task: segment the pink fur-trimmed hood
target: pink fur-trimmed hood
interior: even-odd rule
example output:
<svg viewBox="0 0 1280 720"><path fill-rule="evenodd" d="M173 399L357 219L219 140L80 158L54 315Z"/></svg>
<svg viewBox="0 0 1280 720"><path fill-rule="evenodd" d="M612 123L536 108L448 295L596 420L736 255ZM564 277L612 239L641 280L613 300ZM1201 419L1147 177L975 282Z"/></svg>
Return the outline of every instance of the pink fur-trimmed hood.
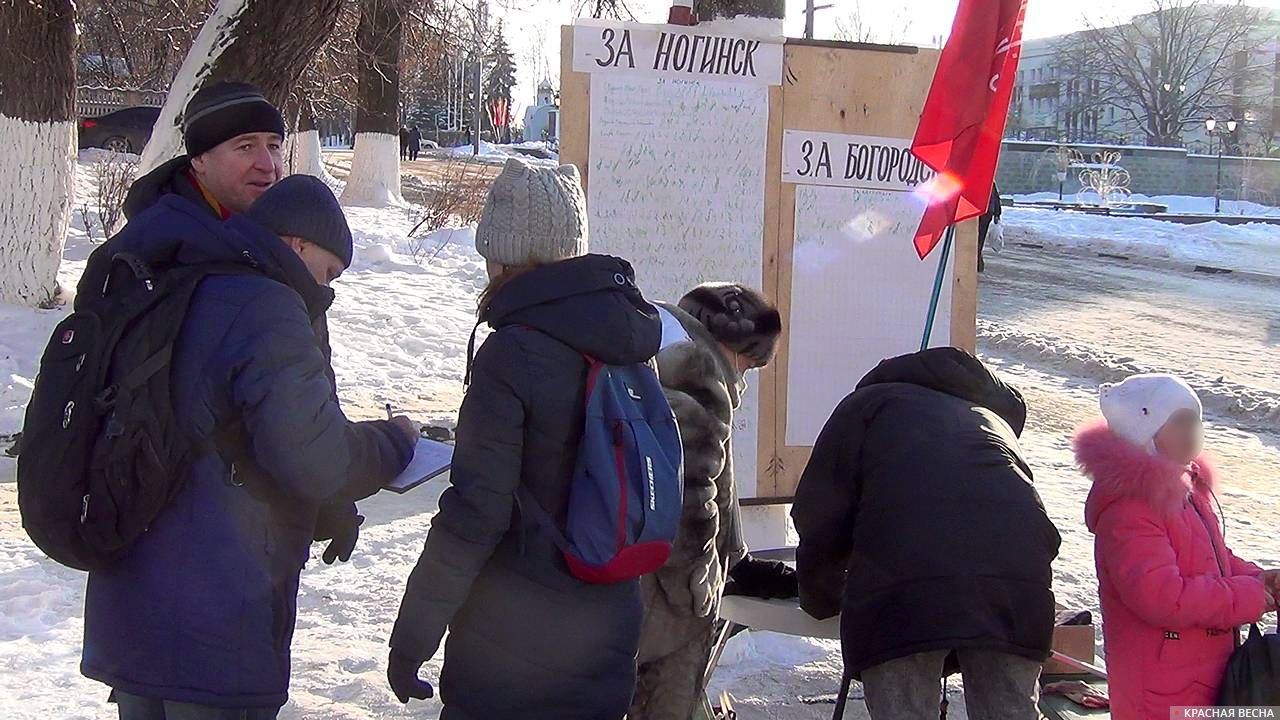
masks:
<svg viewBox="0 0 1280 720"><path fill-rule="evenodd" d="M1093 531L1102 512L1115 501L1123 499L1141 499L1161 513L1172 514L1182 508L1188 493L1193 490L1193 484L1212 491L1215 482L1212 467L1204 456L1196 459L1189 473L1187 468L1165 459L1151 455L1141 448L1121 438L1111 431L1104 420L1099 420L1079 428L1073 442L1077 464L1082 472L1093 480L1093 484L1086 502L1085 517L1088 528Z"/></svg>

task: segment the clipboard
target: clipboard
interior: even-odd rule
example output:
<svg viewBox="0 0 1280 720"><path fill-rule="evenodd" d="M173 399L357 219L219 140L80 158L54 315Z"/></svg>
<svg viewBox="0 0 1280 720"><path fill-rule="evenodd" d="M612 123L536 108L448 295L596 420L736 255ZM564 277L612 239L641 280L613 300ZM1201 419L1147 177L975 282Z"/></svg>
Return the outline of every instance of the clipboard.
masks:
<svg viewBox="0 0 1280 720"><path fill-rule="evenodd" d="M385 489L398 494L402 494L449 471L451 465L454 445L425 438L420 438L416 444L413 456L409 464L401 474L383 487Z"/></svg>

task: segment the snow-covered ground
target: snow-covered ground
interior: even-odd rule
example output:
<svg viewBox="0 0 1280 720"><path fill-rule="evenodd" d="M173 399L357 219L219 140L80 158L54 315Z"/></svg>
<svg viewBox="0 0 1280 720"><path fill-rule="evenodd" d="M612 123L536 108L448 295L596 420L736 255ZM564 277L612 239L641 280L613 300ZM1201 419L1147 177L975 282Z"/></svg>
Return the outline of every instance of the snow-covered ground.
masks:
<svg viewBox="0 0 1280 720"><path fill-rule="evenodd" d="M1280 240L1280 227L1170 226L1165 235L1141 224L1155 221L1096 218L1010 208L1006 252L990 258L980 286L980 351L1024 392L1032 412L1023 441L1045 503L1065 540L1054 574L1059 601L1073 608L1098 610L1090 539L1081 517L1088 483L1074 470L1068 443L1072 429L1095 414L1097 384L1135 370L1160 369L1185 373L1204 395L1212 423L1208 444L1221 460L1228 541L1241 555L1280 567L1280 550L1270 531L1280 506L1280 436L1275 435L1280 382L1273 373L1280 356L1280 258L1267 258L1269 245ZM419 245L404 238L414 221L411 211L348 209L357 244L355 265L339 281L330 323L341 395L351 416L373 417L387 401L423 420L450 424L461 396L465 349L484 272L469 230L441 231ZM431 484L403 496L378 495L361 505L367 521L353 562L330 567L315 561L302 573L291 701L281 715L288 720L437 717L435 701L404 707L394 699L385 683L386 642L408 573L418 555L442 488ZM10 460L0 460L0 718L114 718L103 688L78 673L84 576L42 559L20 528ZM730 642L711 690L731 692L742 720L828 718L840 674L839 643L750 632ZM17 430L44 339L66 310L40 311L0 306L0 435ZM73 285L91 249L80 218L75 219L60 277ZM1254 270L1253 274L1207 275L1193 272L1181 244L1211 243L1215 265ZM951 718L965 718L960 682L953 679ZM1098 257L1126 242L1131 261ZM77 180L77 195L88 198L93 179L83 171ZM867 718L863 704L853 701L846 717ZM1127 239L1145 233L1145 245ZM427 672L438 676L439 658Z"/></svg>
<svg viewBox="0 0 1280 720"><path fill-rule="evenodd" d="M1215 222L1187 225L1139 217L1112 217L1038 208L1010 207L1004 209L1003 217L1006 222L1006 244L1029 243L1130 256L1161 259L1239 271L1280 275L1280 226L1261 223L1230 225Z"/></svg>
<svg viewBox="0 0 1280 720"><path fill-rule="evenodd" d="M528 160L540 159L545 160L558 160L558 151L554 149L545 142L537 141L506 145L497 145L481 141L479 157L505 162L506 158L517 157ZM471 143L453 148L447 151L455 155L470 156L474 153L474 147Z"/></svg>
<svg viewBox="0 0 1280 720"><path fill-rule="evenodd" d="M1174 195L1162 195L1150 196L1135 192L1127 198L1133 202L1164 204L1171 213L1215 215L1215 201L1213 197ZM1220 204L1220 213L1226 215L1271 216L1280 215L1280 208L1253 202L1221 199ZM1031 203L1035 202L1058 203L1058 194L1054 192L1038 192L1040 193L1016 194L1007 196L1018 202ZM1080 197L1076 194L1063 195L1063 202L1076 202ZM1098 199L1097 193L1084 196L1084 201L1096 203Z"/></svg>

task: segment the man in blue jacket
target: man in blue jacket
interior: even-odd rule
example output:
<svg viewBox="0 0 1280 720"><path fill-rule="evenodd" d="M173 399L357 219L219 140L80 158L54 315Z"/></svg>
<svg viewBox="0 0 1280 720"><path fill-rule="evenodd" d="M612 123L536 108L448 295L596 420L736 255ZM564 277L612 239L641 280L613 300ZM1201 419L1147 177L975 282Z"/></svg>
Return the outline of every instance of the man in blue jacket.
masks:
<svg viewBox="0 0 1280 720"><path fill-rule="evenodd" d="M256 273L208 276L196 290L174 350L171 379L176 421L199 444L177 494L123 560L88 577L82 673L112 687L122 720L273 719L286 700L299 574L307 559L320 504L348 502L371 495L408 465L417 432L408 420L354 423L347 420L337 402L328 365L312 324L334 299L327 285L351 263L351 235L334 195L315 178L294 175L262 195L248 213L221 221L185 197L169 194L138 216L113 240L118 250L181 264L241 263Z"/></svg>

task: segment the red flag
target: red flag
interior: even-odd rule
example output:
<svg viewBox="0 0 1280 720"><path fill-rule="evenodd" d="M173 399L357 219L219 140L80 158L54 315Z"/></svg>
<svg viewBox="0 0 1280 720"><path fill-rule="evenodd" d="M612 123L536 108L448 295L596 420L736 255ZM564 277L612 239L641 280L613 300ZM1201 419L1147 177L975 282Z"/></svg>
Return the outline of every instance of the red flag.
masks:
<svg viewBox="0 0 1280 720"><path fill-rule="evenodd" d="M914 240L921 259L931 252L948 225L982 214L988 206L1007 114L1017 72L1026 0L960 0L952 31L943 49L911 148L914 155L938 173L926 187L931 196Z"/></svg>

